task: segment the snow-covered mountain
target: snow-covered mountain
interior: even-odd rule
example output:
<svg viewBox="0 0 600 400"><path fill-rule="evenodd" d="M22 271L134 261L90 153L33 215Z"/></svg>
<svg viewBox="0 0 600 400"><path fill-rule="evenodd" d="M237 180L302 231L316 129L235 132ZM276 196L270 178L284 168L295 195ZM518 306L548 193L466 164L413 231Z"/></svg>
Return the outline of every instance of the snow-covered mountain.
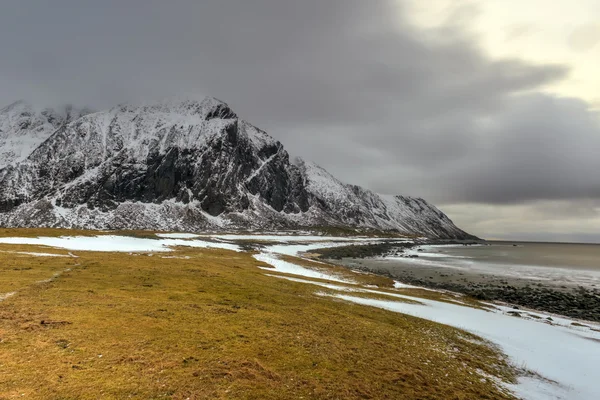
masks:
<svg viewBox="0 0 600 400"><path fill-rule="evenodd" d="M30 104L23 101L18 101L0 110L0 169L10 164L24 160L27 156L45 140L51 136L58 128L84 115L90 111L76 109L70 106L62 107L58 109L37 109Z"/></svg>
<svg viewBox="0 0 600 400"><path fill-rule="evenodd" d="M281 143L237 116L225 103L213 98L200 101L170 101L138 106L122 105L106 111L94 113L68 111L63 114L47 110L37 113L25 103L16 103L0 111L0 153L5 155L0 160L0 225L14 227L42 226L99 229L144 229L193 231L215 229L263 229L329 227L350 227L397 231L402 233L444 238L465 238L470 236L459 229L440 211L421 199L399 196L383 196L356 186L344 184L316 165L299 160L291 162Z"/></svg>

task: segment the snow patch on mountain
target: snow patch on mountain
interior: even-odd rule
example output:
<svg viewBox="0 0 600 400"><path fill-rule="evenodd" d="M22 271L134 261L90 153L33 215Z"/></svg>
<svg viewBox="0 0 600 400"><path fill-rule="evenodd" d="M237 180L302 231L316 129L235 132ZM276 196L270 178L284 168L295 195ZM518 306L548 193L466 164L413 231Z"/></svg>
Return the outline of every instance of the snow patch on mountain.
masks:
<svg viewBox="0 0 600 400"><path fill-rule="evenodd" d="M295 162L302 171L308 191L323 204L324 208L330 211L332 219L336 219L341 214L345 221L350 221L353 225L366 228L393 230L408 234L417 232L426 236L434 237L439 236L441 232L445 232L449 237L457 230L451 220L436 208L422 199L402 196L395 196L378 194L354 185L344 184L318 165L299 159Z"/></svg>

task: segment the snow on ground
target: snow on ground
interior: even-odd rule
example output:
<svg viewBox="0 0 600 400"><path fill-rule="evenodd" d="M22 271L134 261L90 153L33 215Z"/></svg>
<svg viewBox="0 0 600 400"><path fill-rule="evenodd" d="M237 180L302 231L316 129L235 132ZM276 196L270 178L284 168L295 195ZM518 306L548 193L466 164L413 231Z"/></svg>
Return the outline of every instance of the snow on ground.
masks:
<svg viewBox="0 0 600 400"><path fill-rule="evenodd" d="M191 257L189 256L161 256L161 258L166 259L191 259Z"/></svg>
<svg viewBox="0 0 600 400"><path fill-rule="evenodd" d="M169 239L160 240L163 246L172 247L178 246L182 246L202 248L212 248L229 250L239 252L241 250L238 245L228 243L218 242L213 242L202 240L195 239L193 240Z"/></svg>
<svg viewBox="0 0 600 400"><path fill-rule="evenodd" d="M540 380L533 377L521 377L517 385L505 385L516 394L516 395L525 400L555 400L570 399L568 391L561 390L557 391L552 385L544 384L540 384ZM595 398L589 400L597 400Z"/></svg>
<svg viewBox="0 0 600 400"><path fill-rule="evenodd" d="M275 271L290 274L302 276L310 278L322 279L339 282L350 283L355 283L354 281L337 276L326 272L313 270L299 265L282 260L278 256L285 255L298 257L302 253L309 252L316 249L343 246L347 244L347 238L342 238L345 241L337 242L313 242L302 244L280 244L267 246L265 250L259 254L252 256L256 259L273 266ZM324 239L335 240L340 238L330 237L318 237ZM363 239L366 240L373 241L373 239ZM294 242L296 240L289 240Z"/></svg>
<svg viewBox="0 0 600 400"><path fill-rule="evenodd" d="M284 276L268 274L265 274L268 276L287 280L295 282L310 284L334 290L346 292L365 293L369 293L383 295L390 297L395 297L411 301L420 301L416 298L407 296L399 294L378 291L376 290L366 289L363 287L356 287L342 286L320 282L311 281L303 279Z"/></svg>
<svg viewBox="0 0 600 400"><path fill-rule="evenodd" d="M552 398L568 400L590 400L600 398L600 370L597 366L597 362L600 358L600 333L591 330L581 331L506 315L453 304L406 296L404 297L424 304L411 304L403 302L369 299L343 294L339 294L334 297L359 304L381 308L430 320L469 331L499 345L514 365L530 370L558 383L529 378L520 380L518 385L512 385L511 389L518 395L530 399L545 399Z"/></svg>
<svg viewBox="0 0 600 400"><path fill-rule="evenodd" d="M346 293L354 291L369 292L390 296L389 293L358 287L354 289L332 284L307 281L301 278L278 277L317 285L342 292L334 297L363 305L377 307L435 321L469 331L499 345L504 353L508 355L514 365L533 371L556 383L531 377L520 378L518 385L510 385L511 389L518 395L531 400L548 399L583 400L600 398L600 371L597 367L597 362L600 358L600 333L584 327L575 328L570 325L573 321L553 316L553 326L541 320L533 320L505 315L510 309L501 307L495 312L481 310L459 305L397 294L392 296L421 303L415 304L390 300L380 300L357 297ZM148 252L171 252L173 246L186 246L227 249L241 251L236 244L200 240L190 234L162 234L161 239L151 239L112 235L89 237L0 238L0 243L43 245L71 250L94 251ZM263 252L254 256L259 261L272 265L275 269L266 270L337 282L348 283L352 282L325 272L310 269L279 259L280 254L295 256L318 248L340 246L355 239L317 236L215 235L206 238L226 240L260 240L284 242L279 244L266 247ZM306 242L303 244L285 244L285 242ZM409 287L398 282L396 287L401 288ZM375 240L361 237L360 242ZM543 318L544 314L534 313ZM11 294L4 294L1 299Z"/></svg>
<svg viewBox="0 0 600 400"><path fill-rule="evenodd" d="M434 291L434 290L417 286L415 286L407 284L402 283L398 281L394 281L394 288L399 289L417 289L430 290Z"/></svg>
<svg viewBox="0 0 600 400"><path fill-rule="evenodd" d="M164 252L173 251L172 247L179 246L183 246L205 248L216 248L236 251L240 251L239 247L233 244L212 242L201 240L165 239L154 239L138 238L126 236L106 235L98 236L46 237L28 238L18 237L0 238L0 243L11 244L20 244L48 246L70 250L87 251L116 252Z"/></svg>
<svg viewBox="0 0 600 400"><path fill-rule="evenodd" d="M321 272L307 268L282 260L278 258L277 254L269 253L262 253L252 256L257 260L273 266L275 269L261 267L261 268L272 271L289 274L298 275L311 278L327 280L348 283L354 283L353 281L339 277L329 273Z"/></svg>
<svg viewBox="0 0 600 400"><path fill-rule="evenodd" d="M310 284L330 289L334 290L343 291L350 291L348 292L356 291L360 291L356 288L346 287L333 284L330 284L322 282L311 281L303 279L285 276L269 274L264 274L267 276L291 281L296 282ZM267 267L263 269L269 270Z"/></svg>
<svg viewBox="0 0 600 400"><path fill-rule="evenodd" d="M594 327L594 329L600 329L600 323L596 323L584 321L575 320L558 315L525 309L515 309L512 307L496 304L484 303L495 308L499 311L505 313L513 313L518 312L521 316L521 318L529 319L538 322L546 323L551 322L552 325L556 325L584 332L589 330L588 326ZM582 328L579 324L584 325ZM578 325L573 325L574 322Z"/></svg>
<svg viewBox="0 0 600 400"><path fill-rule="evenodd" d="M301 253L307 253L317 249L343 246L347 245L347 238L341 238L345 241L338 242L332 241L304 243L305 244L280 244L267 246L265 250L260 254L253 256L258 260L273 266L275 271L279 272L307 277L347 283L356 283L349 279L344 279L329 273L316 271L312 269L307 268L279 259L279 255L285 255L297 257L301 257ZM395 288L426 289L421 287L404 284L395 280L394 285ZM373 242L378 240L360 238L363 241ZM333 240L340 239L335 237L325 237L325 239ZM315 262L313 259L309 261Z"/></svg>
<svg viewBox="0 0 600 400"><path fill-rule="evenodd" d="M187 233L158 233L155 235L161 238L180 239L192 239L200 237L200 235Z"/></svg>
<svg viewBox="0 0 600 400"><path fill-rule="evenodd" d="M19 237L0 238L0 243L13 244L40 245L71 250L88 251L101 251L134 252L170 251L169 249L163 246L159 240L146 239L123 236L107 235L102 235L98 236L74 236L25 238Z"/></svg>
<svg viewBox="0 0 600 400"><path fill-rule="evenodd" d="M35 256L40 257L70 257L70 255L58 254L45 253L33 252L29 252L9 251L0 251L0 252L5 253L6 253Z"/></svg>
<svg viewBox="0 0 600 400"><path fill-rule="evenodd" d="M268 252L293 256L298 256L302 253L307 253L317 249L339 247L348 245L347 241L335 241L339 238L331 237L326 237L323 241L294 244L288 244L284 243L280 244L267 246L266 248ZM374 243L378 241L373 239L361 239L361 244L368 243Z"/></svg>
<svg viewBox="0 0 600 400"><path fill-rule="evenodd" d="M186 233L158 233L159 239L153 239L111 235L85 236L39 237L35 238L13 237L0 238L0 243L11 244L22 244L47 246L71 250L88 251L143 252L159 252L172 251L171 247L180 246L215 248L240 251L239 245L223 242L223 240L257 240L282 242L282 245L268 246L268 252L272 253L292 255L318 248L330 247L343 245L354 239L320 236L287 236L265 235L219 235L203 236ZM305 244L289 245L284 242L306 242ZM199 239L200 237L208 239L221 239L217 242ZM360 238L355 241L373 241L373 239Z"/></svg>
<svg viewBox="0 0 600 400"><path fill-rule="evenodd" d="M15 292L11 292L7 293L0 293L0 302L5 300L10 297L15 295L17 293Z"/></svg>
<svg viewBox="0 0 600 400"><path fill-rule="evenodd" d="M373 241L377 241L382 239L377 239L362 237L341 237L329 236L307 235L263 235L259 234L253 235L243 235L230 234L226 235L210 235L210 237L226 240L255 240L259 241L282 242L282 243L289 242L352 242Z"/></svg>
<svg viewBox="0 0 600 400"><path fill-rule="evenodd" d="M533 400L551 399L572 400L600 399L600 371L596 364L600 357L600 333L584 327L572 327L572 320L553 316L553 325L549 324L544 313L528 312L537 315L539 320L515 317L504 313L515 310L496 305L498 311L488 311L472 308L464 305L454 304L398 294L392 296L414 301L420 304L362 298L345 294L339 294L335 297L359 304L377 307L434 321L469 331L498 345L515 366L523 368L538 374L545 378L521 377L517 385L508 385L517 396ZM255 256L258 260L274 266L276 271L311 278L325 279L336 282L344 282L338 277L316 271L278 259L276 254L283 254L295 256L302 252L308 252L317 248L337 246L342 244L330 243L312 243L308 245L278 245L268 246L265 252ZM312 282L304 279L278 276L276 277L316 285L346 293L354 291L375 293L390 296L388 293L361 288L350 288L328 283ZM414 288L397 281L396 288Z"/></svg>

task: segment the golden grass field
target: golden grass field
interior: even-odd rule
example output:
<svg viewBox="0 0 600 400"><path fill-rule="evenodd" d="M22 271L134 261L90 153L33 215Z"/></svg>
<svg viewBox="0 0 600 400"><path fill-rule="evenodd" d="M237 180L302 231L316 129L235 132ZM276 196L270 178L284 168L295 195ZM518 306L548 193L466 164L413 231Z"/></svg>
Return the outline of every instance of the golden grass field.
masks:
<svg viewBox="0 0 600 400"><path fill-rule="evenodd" d="M316 295L321 290L316 286L269 277L249 253L179 247L175 252L131 255L126 253L71 252L45 247L0 244L0 296L15 293L0 302L0 399L449 399L505 399L512 398L490 378L483 378L479 371L513 382L514 372L495 349L469 333L421 319ZM0 236L98 234L84 231L1 229ZM356 274L338 268L337 273L349 274L363 282L391 288L388 278ZM38 252L62 254L66 257L38 257L15 252ZM134 234L151 238L152 232Z"/></svg>

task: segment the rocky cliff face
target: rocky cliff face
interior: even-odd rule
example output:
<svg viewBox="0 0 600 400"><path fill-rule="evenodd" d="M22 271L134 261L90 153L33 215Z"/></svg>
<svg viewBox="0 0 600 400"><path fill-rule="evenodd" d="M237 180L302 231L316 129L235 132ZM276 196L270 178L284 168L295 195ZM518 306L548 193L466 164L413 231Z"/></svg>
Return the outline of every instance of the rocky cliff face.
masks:
<svg viewBox="0 0 600 400"><path fill-rule="evenodd" d="M422 199L382 196L356 186L343 184L319 167L301 160L292 163L282 145L265 133L240 118L224 103L212 97L199 101L175 101L139 106L123 105L107 111L88 114L71 112L60 118L31 112L21 114L16 121L11 106L0 111L0 121L14 121L1 125L4 143L15 143L16 137L29 144L16 150L9 144L3 144L2 151L8 154L0 171L0 224L4 226L27 226L74 227L94 229L143 229L195 231L209 229L266 229L332 226L380 229L431 237L462 238L469 236L456 227L445 215Z"/></svg>

